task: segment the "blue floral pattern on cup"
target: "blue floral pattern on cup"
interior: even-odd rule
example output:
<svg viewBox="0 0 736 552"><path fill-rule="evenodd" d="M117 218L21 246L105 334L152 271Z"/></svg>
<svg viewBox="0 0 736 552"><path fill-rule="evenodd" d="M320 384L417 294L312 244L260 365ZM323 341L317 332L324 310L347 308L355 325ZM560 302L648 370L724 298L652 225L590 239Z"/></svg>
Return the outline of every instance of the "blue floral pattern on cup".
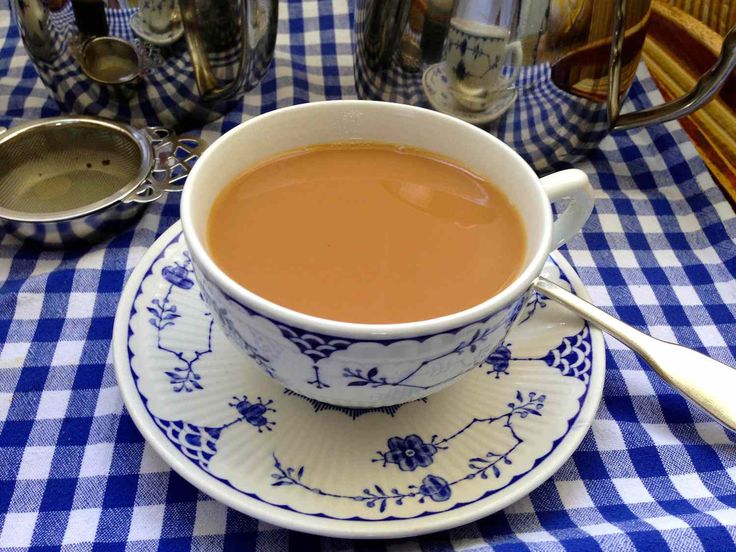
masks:
<svg viewBox="0 0 736 552"><path fill-rule="evenodd" d="M423 397L448 385L470 370L478 366L501 344L525 302L525 298L521 297L501 310L483 319L452 331L412 339L363 341L313 332L268 317L239 302L228 294L202 271L195 261L193 265L202 295L226 336L259 365L264 372L295 392L318 401L334 404L347 404L356 408L370 408L402 403ZM410 349L412 353L410 362L402 352Z"/></svg>

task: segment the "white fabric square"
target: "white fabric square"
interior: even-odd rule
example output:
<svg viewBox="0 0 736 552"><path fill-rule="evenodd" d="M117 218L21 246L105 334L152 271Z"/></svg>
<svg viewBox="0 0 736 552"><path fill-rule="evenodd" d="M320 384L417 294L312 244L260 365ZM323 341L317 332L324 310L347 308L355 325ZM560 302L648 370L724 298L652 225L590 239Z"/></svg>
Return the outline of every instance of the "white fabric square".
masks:
<svg viewBox="0 0 736 552"><path fill-rule="evenodd" d="M716 326L693 326L694 331L697 333L700 340L705 347L726 347L727 345L721 334Z"/></svg>
<svg viewBox="0 0 736 552"><path fill-rule="evenodd" d="M617 233L623 233L623 229L618 214L612 213L609 214L605 213L599 213L598 216L601 226L603 230L606 234Z"/></svg>
<svg viewBox="0 0 736 552"><path fill-rule="evenodd" d="M643 285L631 285L629 289L637 305L656 305L659 303L651 287Z"/></svg>
<svg viewBox="0 0 736 552"><path fill-rule="evenodd" d="M321 32L318 28L313 30L305 31L303 34L305 44L319 44L321 40Z"/></svg>
<svg viewBox="0 0 736 552"><path fill-rule="evenodd" d="M698 221L695 215L691 213L687 213L689 214L677 216L677 220L683 232L693 232L701 230L701 226Z"/></svg>
<svg viewBox="0 0 736 552"><path fill-rule="evenodd" d="M166 472L170 470L168 466L146 441L144 445L143 453L139 470L141 474Z"/></svg>
<svg viewBox="0 0 736 552"><path fill-rule="evenodd" d="M662 234L663 232L657 215L639 215L637 219L641 226L644 233L649 234Z"/></svg>
<svg viewBox="0 0 736 552"><path fill-rule="evenodd" d="M715 265L723 263L720 257L713 247L709 245L701 248L697 248L693 247L693 252L703 264L708 265Z"/></svg>
<svg viewBox="0 0 736 552"><path fill-rule="evenodd" d="M49 391L44 391L41 396L36 416L37 419L61 419L65 417L66 412L71 392L70 390L53 390Z"/></svg>
<svg viewBox="0 0 736 552"><path fill-rule="evenodd" d="M682 444L672 433L667 424L660 424L642 423L641 426L645 430L652 440L655 446L682 445Z"/></svg>
<svg viewBox="0 0 736 552"><path fill-rule="evenodd" d="M718 444L732 445L732 442L729 438L724 428L719 424L713 421L709 421L707 422L697 422L693 424L696 431L701 438L707 443L711 445L720 445Z"/></svg>
<svg viewBox="0 0 736 552"><path fill-rule="evenodd" d="M0 547L11 547L26 548L30 546L32 537L38 513L34 512L15 513L11 512L6 514L0 535Z"/></svg>
<svg viewBox="0 0 736 552"><path fill-rule="evenodd" d="M227 518L227 507L213 500L197 501L195 521L193 532L193 536L216 535L220 535L225 533Z"/></svg>
<svg viewBox="0 0 736 552"><path fill-rule="evenodd" d="M633 354L630 349L619 341L608 334L605 333L603 334L606 348L611 351L625 351L626 356L627 354L632 359L637 358L634 352ZM629 364L622 362L622 369L628 369ZM633 365L638 366L638 363Z"/></svg>
<svg viewBox="0 0 736 552"><path fill-rule="evenodd" d="M88 509L74 510L71 511L63 540L64 545L90 542L94 542L101 513L101 509L93 508Z"/></svg>
<svg viewBox="0 0 736 552"><path fill-rule="evenodd" d="M97 294L93 292L74 292L70 294L69 303L67 311L67 318L80 319L92 318Z"/></svg>
<svg viewBox="0 0 736 552"><path fill-rule="evenodd" d="M126 269L132 269L136 267L139 263L144 253L148 250L148 246L136 246L132 245L129 249L129 254L126 261ZM150 229L153 233L157 230L154 224L150 224ZM142 226L140 225L143 223L139 223L139 230Z"/></svg>
<svg viewBox="0 0 736 552"><path fill-rule="evenodd" d="M669 476L673 484L684 499L693 499L710 497L712 494L705 486L697 473L689 473L687 474L671 475Z"/></svg>
<svg viewBox="0 0 736 552"><path fill-rule="evenodd" d="M597 306L601 307L612 306L612 303L607 287L602 285L587 285L586 288L590 295L593 303Z"/></svg>
<svg viewBox="0 0 736 552"><path fill-rule="evenodd" d="M733 466L728 468L726 470L732 481L736 482L736 466Z"/></svg>
<svg viewBox="0 0 736 552"><path fill-rule="evenodd" d="M57 268L61 263L61 257L57 256L57 258L47 257L47 255L57 255L49 251L43 253L39 259L35 261L34 270L33 268L32 276L40 276L48 274Z"/></svg>
<svg viewBox="0 0 736 552"><path fill-rule="evenodd" d="M583 508L594 507L594 504L587 490L583 481L579 480L574 480L570 481L556 481L555 484L564 508L568 511L577 508Z"/></svg>
<svg viewBox="0 0 736 552"><path fill-rule="evenodd" d="M596 266L592 256L591 252L587 250L569 250L573 263L577 267L592 267Z"/></svg>
<svg viewBox="0 0 736 552"><path fill-rule="evenodd" d="M19 342L15 343L11 342L6 342L2 347L2 351L0 354L0 369L8 367L22 367L30 347L30 342Z"/></svg>
<svg viewBox="0 0 736 552"><path fill-rule="evenodd" d="M79 257L76 267L78 269L102 269L105 251L105 248L100 248L95 250L92 250Z"/></svg>
<svg viewBox="0 0 736 552"><path fill-rule="evenodd" d="M681 266L681 264L672 250L654 250L653 252L655 257L657 261L661 267L677 267Z"/></svg>
<svg viewBox="0 0 736 552"><path fill-rule="evenodd" d="M594 419L592 426L592 430L597 446L600 451L607 451L626 450L626 446L619 426L614 420L608 420Z"/></svg>
<svg viewBox="0 0 736 552"><path fill-rule="evenodd" d="M106 476L109 472L114 447L114 443L106 443L88 444L85 449L79 476L83 477Z"/></svg>
<svg viewBox="0 0 736 552"><path fill-rule="evenodd" d="M0 421L6 421L7 417L13 397L13 393L0 393Z"/></svg>
<svg viewBox="0 0 736 552"><path fill-rule="evenodd" d="M523 542L529 543L538 542L536 543L545 542L558 542L549 532L542 530L538 531L528 532L519 532L515 535Z"/></svg>
<svg viewBox="0 0 736 552"><path fill-rule="evenodd" d="M674 516L664 516L646 519L644 520L656 529L660 531L687 528L688 524L681 519Z"/></svg>
<svg viewBox="0 0 736 552"><path fill-rule="evenodd" d="M672 288L680 304L684 306L702 305L702 302L693 286L685 286L673 285Z"/></svg>
<svg viewBox="0 0 736 552"><path fill-rule="evenodd" d="M139 506L134 507L128 539L131 541L140 540L152 540L160 537L163 524L163 520L165 509L165 505L161 504L155 505Z"/></svg>
<svg viewBox="0 0 736 552"><path fill-rule="evenodd" d="M736 303L736 287L733 281L726 282L715 282L715 286L721 298L723 303Z"/></svg>
<svg viewBox="0 0 736 552"><path fill-rule="evenodd" d="M733 528L736 524L736 509L730 508L729 509L725 509L705 512L718 520L722 524L728 527Z"/></svg>
<svg viewBox="0 0 736 552"><path fill-rule="evenodd" d="M97 417L107 415L117 415L121 413L123 405L122 398L118 387L109 387L100 389L97 400L94 416Z"/></svg>
<svg viewBox="0 0 736 552"><path fill-rule="evenodd" d="M637 260L633 251L629 250L613 250L612 253L616 262L619 267L624 268L638 268L639 264Z"/></svg>
<svg viewBox="0 0 736 552"><path fill-rule="evenodd" d="M40 318L44 297L43 293L31 293L21 292L17 294L15 313L13 318L17 320L37 320Z"/></svg>
<svg viewBox="0 0 736 552"><path fill-rule="evenodd" d="M507 507L504 511L509 514L527 514L535 512L534 506L528 496L526 496Z"/></svg>
<svg viewBox="0 0 736 552"><path fill-rule="evenodd" d="M608 535L615 534L619 534L623 532L620 529L611 524L607 523L596 524L580 528L587 533L592 536Z"/></svg>
<svg viewBox="0 0 736 552"><path fill-rule="evenodd" d="M663 325L650 325L648 328L648 333L654 337L667 341L672 342L677 342L677 339L671 326Z"/></svg>
<svg viewBox="0 0 736 552"><path fill-rule="evenodd" d="M629 394L633 396L651 396L655 393L653 387L646 372L640 369L632 369L630 370L622 370L620 373L624 380Z"/></svg>
<svg viewBox="0 0 736 552"><path fill-rule="evenodd" d="M50 446L29 446L25 447L18 474L17 479L22 480L44 480L48 478L50 471L54 453L56 447Z"/></svg>
<svg viewBox="0 0 736 552"><path fill-rule="evenodd" d="M636 478L615 478L610 481L612 481L623 501L628 504L653 502L653 500L650 494L640 479Z"/></svg>
<svg viewBox="0 0 736 552"><path fill-rule="evenodd" d="M69 366L78 365L80 361L85 344L85 341L59 341L55 349L52 361L52 366Z"/></svg>
<svg viewBox="0 0 736 552"><path fill-rule="evenodd" d="M726 201L720 201L713 204L713 208L714 208L719 218L724 221L729 220L734 217L734 211L730 204ZM707 173L702 173L699 175L698 182L703 188L709 187L709 185L705 180L707 177Z"/></svg>

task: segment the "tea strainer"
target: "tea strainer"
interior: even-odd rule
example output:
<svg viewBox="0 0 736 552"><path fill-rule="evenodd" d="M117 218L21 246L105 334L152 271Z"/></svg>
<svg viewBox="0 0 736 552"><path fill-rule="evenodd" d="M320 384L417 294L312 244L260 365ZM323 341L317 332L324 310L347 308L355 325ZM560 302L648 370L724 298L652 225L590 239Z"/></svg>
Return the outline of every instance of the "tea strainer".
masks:
<svg viewBox="0 0 736 552"><path fill-rule="evenodd" d="M80 242L91 242L118 232L124 224L130 222L150 203L166 192L180 191L187 174L205 146L200 139L187 136L176 137L164 127L137 129L130 126L93 117L57 117L27 123L0 133L0 224L9 232L24 240L32 240L47 246L65 246Z"/></svg>

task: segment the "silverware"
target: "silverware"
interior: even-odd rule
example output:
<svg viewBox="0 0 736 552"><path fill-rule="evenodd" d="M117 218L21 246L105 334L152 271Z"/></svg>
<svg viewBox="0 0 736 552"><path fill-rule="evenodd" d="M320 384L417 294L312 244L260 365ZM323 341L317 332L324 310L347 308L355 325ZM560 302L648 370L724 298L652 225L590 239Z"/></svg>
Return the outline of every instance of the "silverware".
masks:
<svg viewBox="0 0 736 552"><path fill-rule="evenodd" d="M733 396L736 385L736 370L707 356L682 346L657 339L646 334L621 321L550 281L541 277L532 284L535 290L561 304L623 343L642 357L669 385L689 399L726 428L736 432L736 401Z"/></svg>
<svg viewBox="0 0 736 552"><path fill-rule="evenodd" d="M55 117L24 124L0 134L0 218L0 227L21 239L33 241L49 247L65 247L83 242L88 243L113 235L142 212L146 205L168 192L180 191L190 168L201 153L205 143L195 137L175 136L165 128L137 129L127 125L90 117Z"/></svg>
<svg viewBox="0 0 736 552"><path fill-rule="evenodd" d="M116 37L96 37L86 42L82 48L80 61L82 70L87 77L100 84L107 85L118 85L131 83L141 78L143 69L142 61L134 45L129 42Z"/></svg>

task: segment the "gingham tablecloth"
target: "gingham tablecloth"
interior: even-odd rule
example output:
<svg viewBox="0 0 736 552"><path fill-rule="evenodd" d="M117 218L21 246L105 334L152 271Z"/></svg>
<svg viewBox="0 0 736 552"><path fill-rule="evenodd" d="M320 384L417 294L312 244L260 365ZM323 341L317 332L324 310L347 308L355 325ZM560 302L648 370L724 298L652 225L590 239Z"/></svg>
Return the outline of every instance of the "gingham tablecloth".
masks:
<svg viewBox="0 0 736 552"><path fill-rule="evenodd" d="M112 240L84 251L40 252L0 232L0 549L75 550L229 549L250 551L313 550L605 550L730 550L736 547L736 439L688 404L631 352L607 337L607 376L602 403L593 426L576 453L554 477L518 503L479 522L414 540L362 543L314 537L275 528L220 505L174 474L143 440L123 406L111 365L110 342L116 305L127 276L153 241L178 218L178 196L172 195L152 205L137 225ZM582 233L571 241L565 251L599 307L658 336L701 350L724 362L736 365L736 217L678 123L672 123L615 135L605 140L586 162L577 165L590 175L596 190L596 210ZM351 19L347 1L283 1L275 63L259 89L247 95L240 108L206 127L203 134L210 140L250 116L294 103L355 96L350 38ZM0 10L0 126L58 113L37 77L4 5ZM640 108L662 100L643 67L632 90L630 103Z"/></svg>

